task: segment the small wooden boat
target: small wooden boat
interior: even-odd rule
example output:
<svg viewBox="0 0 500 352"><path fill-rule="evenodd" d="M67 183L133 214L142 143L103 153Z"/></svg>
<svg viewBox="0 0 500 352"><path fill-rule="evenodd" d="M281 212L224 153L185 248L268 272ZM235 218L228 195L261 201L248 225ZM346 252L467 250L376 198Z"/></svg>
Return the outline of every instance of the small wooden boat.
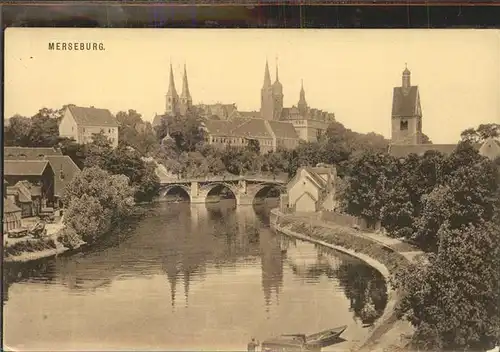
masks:
<svg viewBox="0 0 500 352"><path fill-rule="evenodd" d="M326 330L310 335L306 337L306 344L311 345L316 345L320 347L326 347L331 345L337 342L341 334L346 330L347 326L346 325L331 329Z"/></svg>
<svg viewBox="0 0 500 352"><path fill-rule="evenodd" d="M338 342L341 334L346 330L347 326L346 325L335 328L322 331L311 335L299 334L284 334L280 336L266 340L262 342L262 351L270 352L297 351L321 351L321 348L329 346Z"/></svg>

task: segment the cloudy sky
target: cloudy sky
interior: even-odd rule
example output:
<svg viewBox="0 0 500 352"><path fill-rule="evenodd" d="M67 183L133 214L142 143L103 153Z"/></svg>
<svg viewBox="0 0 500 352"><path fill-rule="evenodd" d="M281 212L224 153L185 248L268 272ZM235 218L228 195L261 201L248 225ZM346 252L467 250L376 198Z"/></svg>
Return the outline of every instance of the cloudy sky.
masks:
<svg viewBox="0 0 500 352"><path fill-rule="evenodd" d="M150 121L155 113L163 113L168 85L169 63L173 65L177 90L182 90L182 65L187 64L190 89L194 103L236 103L240 111L258 110L266 57L269 61L273 81L275 74L276 58L279 65L279 77L284 87L284 106L292 106L298 102L301 79L303 79L308 103L312 107L330 111L347 127L360 132L377 132L390 138L390 120L393 87L401 84L401 75L406 62L412 73L412 84L419 85L422 103L424 132L436 143L455 143L463 129L483 123L500 122L500 32L493 30L303 30L127 29L53 29L9 28L5 35L5 118L18 114L30 117L42 107L58 108L67 103L107 108L115 113L121 110L135 109ZM47 46L51 42L103 42L105 51L50 51Z"/></svg>

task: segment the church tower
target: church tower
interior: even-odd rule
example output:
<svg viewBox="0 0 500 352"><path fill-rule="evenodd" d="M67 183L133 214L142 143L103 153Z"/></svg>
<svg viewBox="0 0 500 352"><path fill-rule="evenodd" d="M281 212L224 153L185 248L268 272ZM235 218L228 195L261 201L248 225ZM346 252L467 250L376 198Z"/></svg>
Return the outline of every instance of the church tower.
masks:
<svg viewBox="0 0 500 352"><path fill-rule="evenodd" d="M263 86L261 90L261 103L260 114L263 119L269 120L273 119L274 112L273 101L273 86L271 82L268 63L266 59L266 62Z"/></svg>
<svg viewBox="0 0 500 352"><path fill-rule="evenodd" d="M392 123L391 144L415 145L421 143L422 129L422 113L418 86L411 86L411 73L406 66L402 74L402 83L401 87L394 87L393 93L392 114Z"/></svg>
<svg viewBox="0 0 500 352"><path fill-rule="evenodd" d="M300 96L299 99L298 104L297 106L301 116L304 117L308 114L307 113L308 108L305 96L305 92L303 84L303 80L302 79L301 84Z"/></svg>
<svg viewBox="0 0 500 352"><path fill-rule="evenodd" d="M282 115L283 105L283 97L284 99L283 91L283 87L281 83L279 82L278 65L276 61L276 77L272 87L273 103L273 119L276 120L280 120Z"/></svg>
<svg viewBox="0 0 500 352"><path fill-rule="evenodd" d="M184 65L184 69L183 82L182 92L180 98L180 108L179 106L180 113L183 117L192 107L192 98L189 90L187 74L186 65Z"/></svg>
<svg viewBox="0 0 500 352"><path fill-rule="evenodd" d="M170 71L169 86L168 91L166 95L166 107L165 114L170 115L175 115L179 113L179 97L176 90L175 85L173 73L172 64L170 64Z"/></svg>

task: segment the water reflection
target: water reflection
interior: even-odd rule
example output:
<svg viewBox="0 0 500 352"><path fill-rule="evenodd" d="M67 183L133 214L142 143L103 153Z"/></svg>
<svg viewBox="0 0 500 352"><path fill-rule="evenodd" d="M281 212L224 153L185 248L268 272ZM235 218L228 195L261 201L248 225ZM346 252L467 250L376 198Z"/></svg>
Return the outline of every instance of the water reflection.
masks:
<svg viewBox="0 0 500 352"><path fill-rule="evenodd" d="M240 347L252 335L263 338L273 334L301 331L311 333L343 324L354 316L364 322L368 321L368 307L373 306L379 317L386 303L385 284L380 274L353 258L284 236L274 234L268 227L270 207L238 207L231 201L197 206L186 204L158 204L147 208L148 215L134 226L120 231L87 252L25 265L10 265L4 268L3 295L6 340L12 345L23 343L34 348L45 349L71 341L77 349L90 341L100 341L108 348L114 349L126 343L128 348L197 349L210 341L215 343L214 348L233 343ZM45 307L42 315L33 314L33 305Z"/></svg>

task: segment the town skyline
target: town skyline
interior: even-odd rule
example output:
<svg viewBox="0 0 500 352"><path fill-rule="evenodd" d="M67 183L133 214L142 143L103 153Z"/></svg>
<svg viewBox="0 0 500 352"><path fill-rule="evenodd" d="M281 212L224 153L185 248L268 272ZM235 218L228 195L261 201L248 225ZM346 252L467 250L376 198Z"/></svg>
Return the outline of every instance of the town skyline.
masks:
<svg viewBox="0 0 500 352"><path fill-rule="evenodd" d="M363 133L374 132L390 138L390 129L393 88L401 85L401 75L406 63L412 74L411 83L419 86L423 113L423 130L434 143L455 143L464 129L484 123L497 122L499 117L500 73L498 65L500 54L498 31L484 30L423 31L419 30L324 30L217 30L45 29L22 29L6 30L5 99L5 119L15 115L32 116L42 107L59 108L68 103L109 109L113 113L133 109L140 113L145 121L151 122L155 114L164 113L171 62L177 91L181 91L183 70L186 64L193 104L235 103L239 111L259 111L261 90L267 58L272 80L275 81L276 57L279 68L279 78L284 90L284 107L297 105L302 80L308 106L336 114L337 120L352 130ZM105 51L49 51L48 42L80 41L104 43ZM173 50L157 51L167 42ZM262 46L274 47L274 49L264 50Z"/></svg>

